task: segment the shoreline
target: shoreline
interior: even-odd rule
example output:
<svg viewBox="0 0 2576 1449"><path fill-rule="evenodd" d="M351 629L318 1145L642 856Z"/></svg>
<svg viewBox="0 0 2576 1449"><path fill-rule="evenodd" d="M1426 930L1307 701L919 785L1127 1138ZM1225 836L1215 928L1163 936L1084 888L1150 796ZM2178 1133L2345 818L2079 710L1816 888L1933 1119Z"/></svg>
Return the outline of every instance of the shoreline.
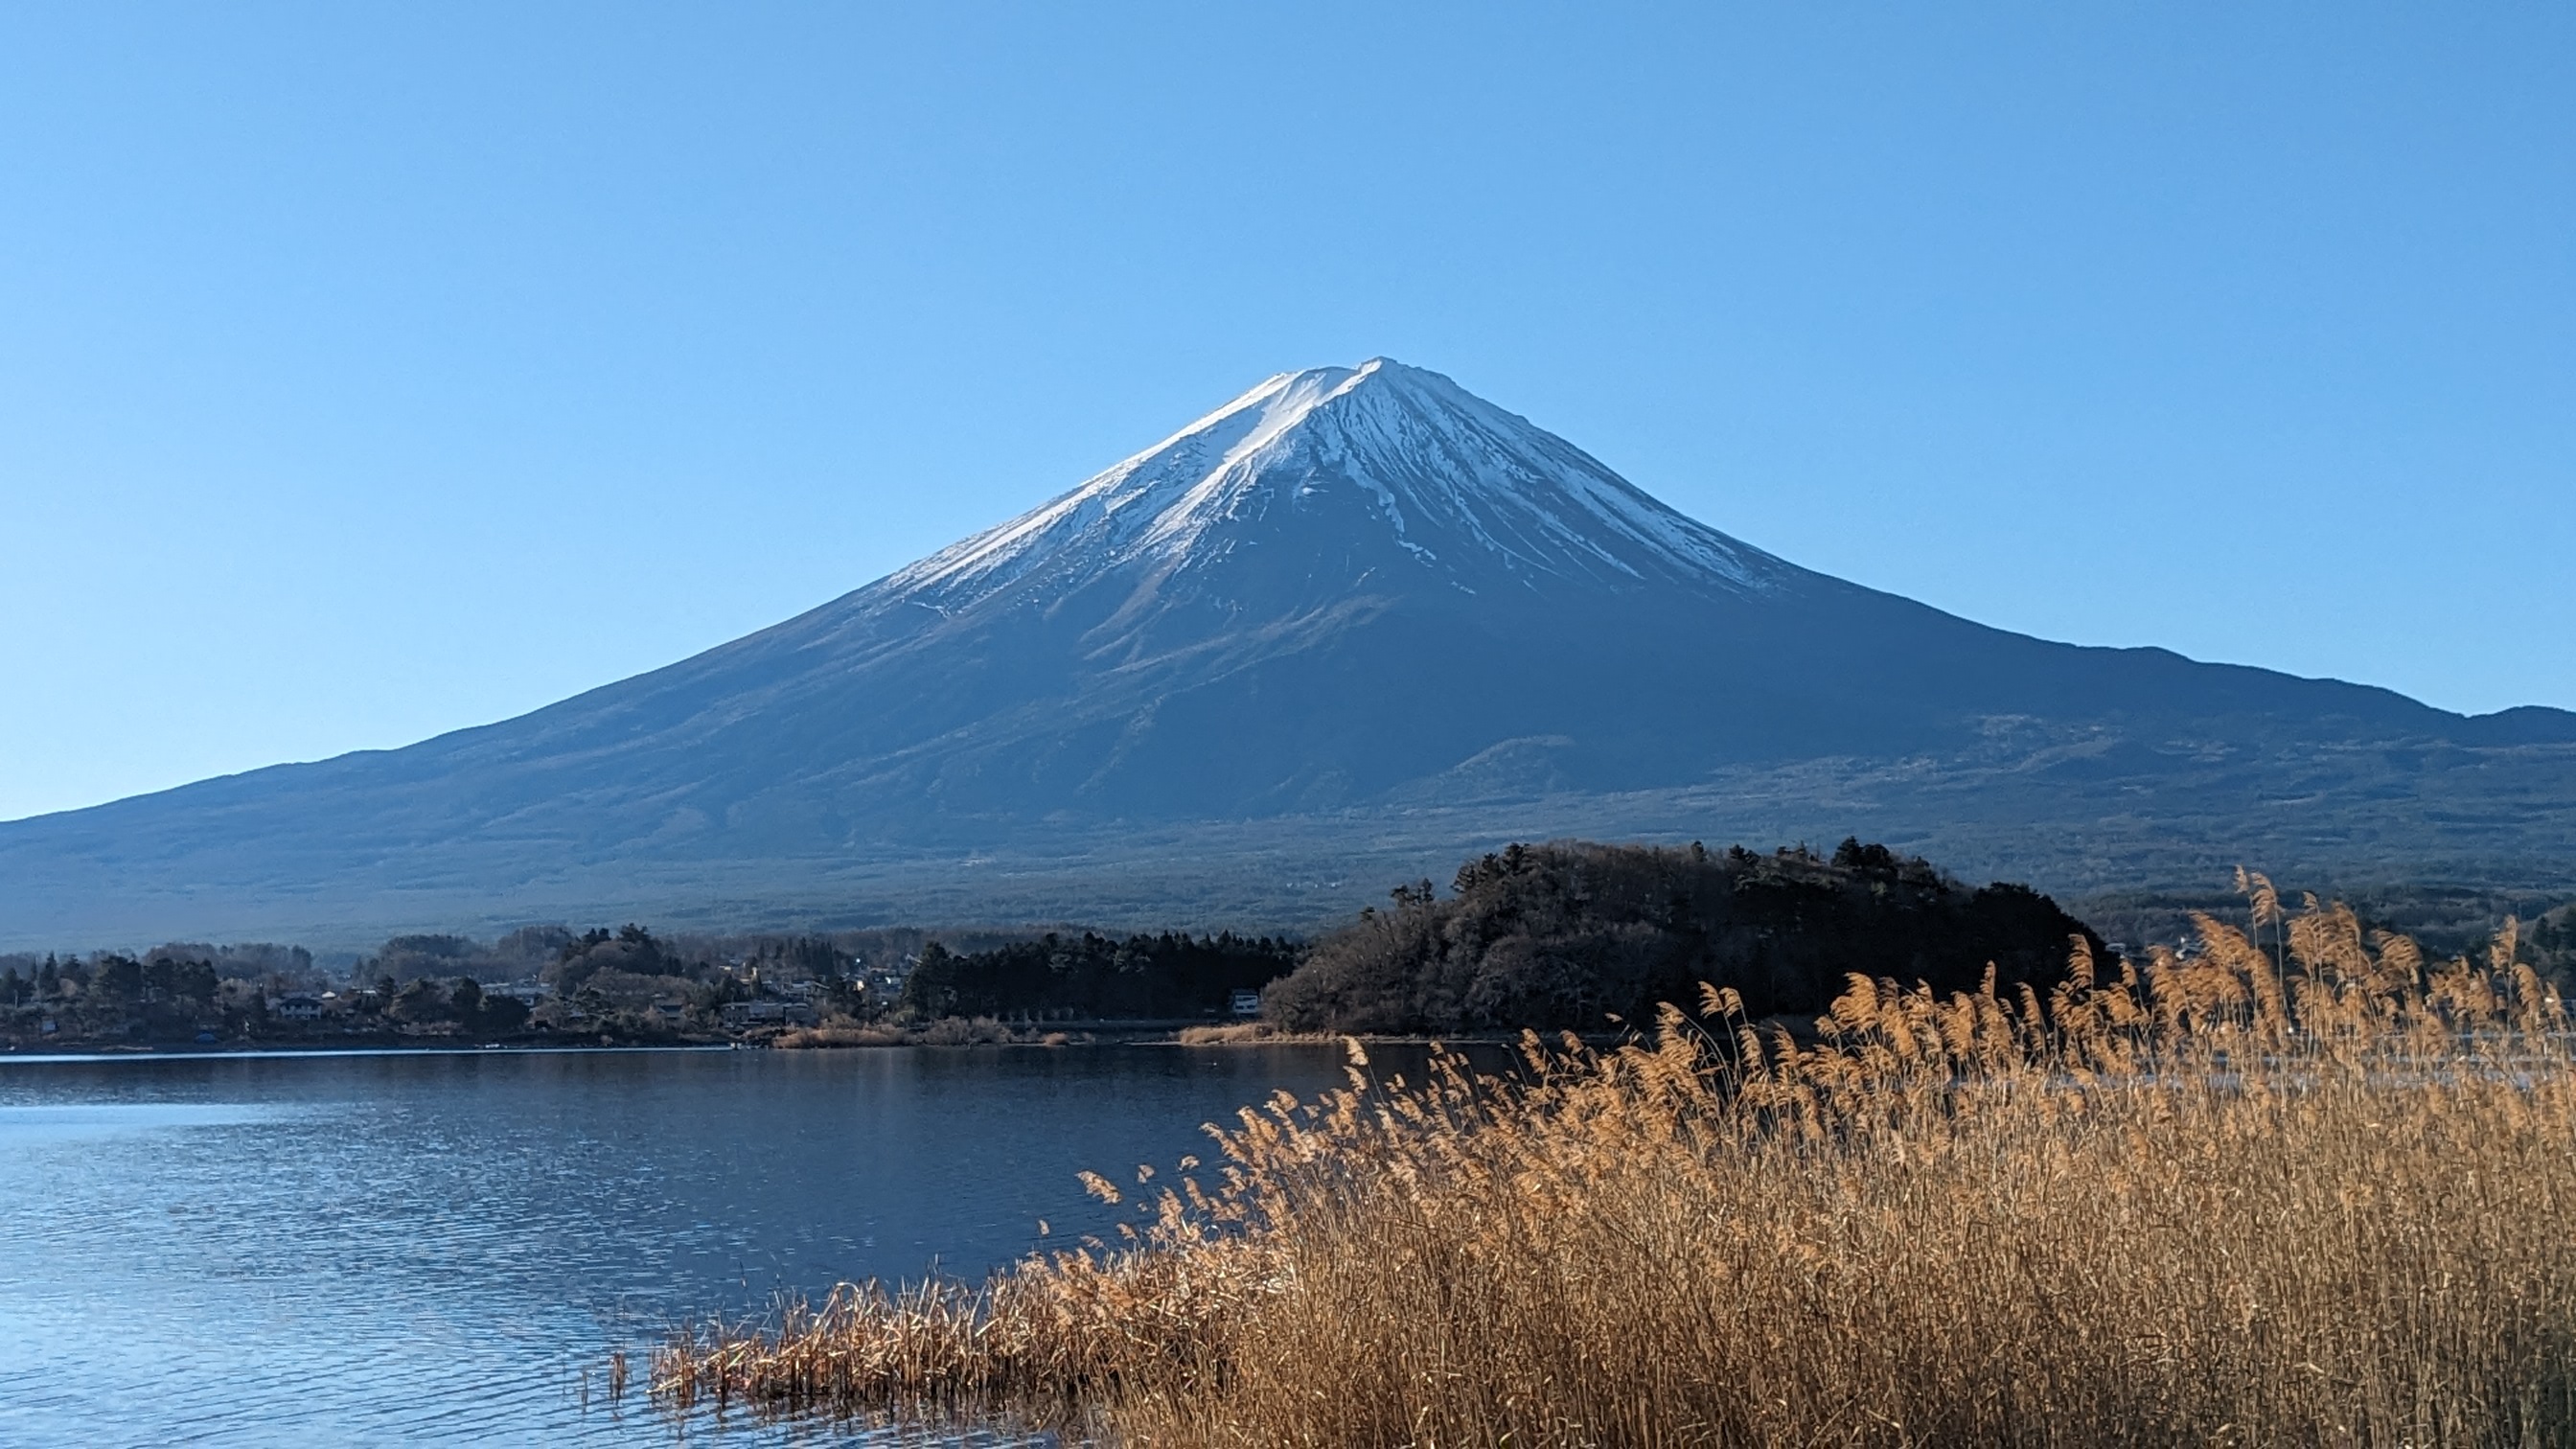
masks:
<svg viewBox="0 0 2576 1449"><path fill-rule="evenodd" d="M1114 1047L1224 1048L1340 1048L1353 1041L1364 1047L1430 1048L1435 1047L1517 1048L1518 1033L1468 1033L1445 1035L1226 1034L1192 1038L1189 1027L1109 1027L1072 1032L1059 1029L1039 1037L973 1041L922 1040L927 1029L912 1029L880 1038L780 1044L774 1040L665 1043L560 1043L297 1045L276 1043L242 1046L115 1046L92 1049L31 1051L0 1046L0 1066L90 1064L136 1061L269 1060L358 1057L711 1053L734 1051L838 1052L910 1048L941 1050L990 1049L1073 1050ZM1625 1037L1585 1038L1592 1045L1611 1045Z"/></svg>
<svg viewBox="0 0 2576 1449"><path fill-rule="evenodd" d="M419 1056L552 1055L625 1053L702 1053L735 1050L729 1043L708 1044L657 1044L575 1045L549 1044L470 1046L399 1046L389 1045L300 1047L267 1045L251 1047L142 1047L88 1051L21 1052L15 1049L0 1050L0 1064L88 1064L133 1061L227 1060Z"/></svg>

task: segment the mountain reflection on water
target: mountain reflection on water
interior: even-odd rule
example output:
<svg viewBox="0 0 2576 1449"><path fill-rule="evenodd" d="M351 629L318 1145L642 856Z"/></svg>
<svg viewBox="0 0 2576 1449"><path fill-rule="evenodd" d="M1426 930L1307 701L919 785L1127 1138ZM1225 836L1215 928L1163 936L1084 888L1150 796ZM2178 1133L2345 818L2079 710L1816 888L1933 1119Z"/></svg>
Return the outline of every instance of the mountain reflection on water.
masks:
<svg viewBox="0 0 2576 1449"><path fill-rule="evenodd" d="M605 1404L600 1369L613 1347L643 1350L678 1319L763 1314L782 1293L819 1293L842 1279L979 1273L1037 1247L1036 1220L1050 1218L1058 1242L1116 1221L1074 1178L1206 1151L1199 1127L1282 1088L1303 1096L1340 1084L1345 1059L1337 1047L1107 1046L821 1052L566 1052L0 1061L0 1444L722 1443L872 1443L858 1430L695 1421L679 1434L632 1393L620 1409Z"/></svg>

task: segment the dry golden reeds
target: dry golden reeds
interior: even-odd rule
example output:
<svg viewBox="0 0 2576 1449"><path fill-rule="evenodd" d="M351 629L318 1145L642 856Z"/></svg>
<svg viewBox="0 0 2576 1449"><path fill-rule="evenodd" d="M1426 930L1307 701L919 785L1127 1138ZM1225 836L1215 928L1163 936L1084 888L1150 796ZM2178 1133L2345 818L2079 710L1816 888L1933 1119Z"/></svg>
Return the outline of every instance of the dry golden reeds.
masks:
<svg viewBox="0 0 2576 1449"><path fill-rule="evenodd" d="M2512 959L2511 930L2487 960L2428 964L2404 938L2368 939L2349 911L2310 903L2300 912L2263 911L2281 954L2212 919L2199 922L2204 950L2104 972L2082 958L2061 990L1951 996L1855 977L1811 1046L1747 1027L1726 992L1665 1016L1654 1039L1609 1051L1527 1040L1523 1076L1477 1076L1446 1060L1425 1083L1373 1082L1356 1046L1351 1088L1305 1104L1281 1097L1218 1135L1224 1161L1155 1191L1134 1241L1036 1258L979 1286L849 1289L764 1331L683 1334L655 1358L651 1389L665 1405L928 1416L1000 1413L1149 1445L2530 1445L2576 1443L2576 1073L2557 996Z"/></svg>

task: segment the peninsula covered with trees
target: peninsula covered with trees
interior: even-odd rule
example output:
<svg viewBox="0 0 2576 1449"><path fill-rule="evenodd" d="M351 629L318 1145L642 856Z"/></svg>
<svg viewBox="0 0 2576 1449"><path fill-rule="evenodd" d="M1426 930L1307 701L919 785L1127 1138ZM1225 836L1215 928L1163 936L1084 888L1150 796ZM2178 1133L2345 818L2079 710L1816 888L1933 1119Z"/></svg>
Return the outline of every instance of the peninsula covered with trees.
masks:
<svg viewBox="0 0 2576 1449"><path fill-rule="evenodd" d="M1507 848L1463 865L1446 899L1422 881L1318 943L1300 969L1266 993L1265 1016L1286 1029L1395 1034L1536 1028L1600 1031L1611 1021L1646 1024L1659 1003L1696 1001L1702 984L1736 990L1753 1017L1822 1013L1853 973L1928 984L1943 992L1976 988L1990 964L2004 986L2062 980L2076 941L2103 959L2108 945L2045 896L2020 884L1965 887L1922 859L1849 838L1828 857L1797 846L1770 853L1571 842Z"/></svg>

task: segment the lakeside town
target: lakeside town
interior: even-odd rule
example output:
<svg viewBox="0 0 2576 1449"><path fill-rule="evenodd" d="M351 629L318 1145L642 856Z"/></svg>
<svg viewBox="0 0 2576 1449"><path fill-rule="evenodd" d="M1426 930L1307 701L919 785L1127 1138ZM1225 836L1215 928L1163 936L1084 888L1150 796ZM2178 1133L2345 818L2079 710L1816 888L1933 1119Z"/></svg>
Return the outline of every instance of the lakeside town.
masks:
<svg viewBox="0 0 2576 1449"><path fill-rule="evenodd" d="M256 981L218 980L207 990L186 970L160 971L163 962L110 957L40 965L14 990L0 978L0 999L8 1003L0 1034L9 1048L99 1046L220 1048L234 1046L577 1043L624 1044L720 1038L751 1040L786 1029L819 1025L828 1012L899 994L906 963L837 981L764 979L757 963L721 963L726 978L711 990L657 993L638 1002L615 1006L590 995L566 995L537 977L485 983L464 976L453 981L295 986ZM140 989L123 988L118 977L145 979Z"/></svg>
<svg viewBox="0 0 2576 1449"><path fill-rule="evenodd" d="M488 944L457 936L402 936L332 972L300 946L169 944L144 952L0 957L0 1050L205 1050L349 1046L830 1045L1042 1039L1049 1026L1078 1021L1091 1030L1134 1031L1258 1015L1260 986L1294 965L1294 946L1266 941L1237 951L1232 938L1136 937L1122 942L1092 934L954 932L968 954L909 930L739 939L666 939L631 925L575 935L564 927L525 927ZM1056 969L1100 957L1107 970L1150 979L1161 956L1210 958L1239 968L1204 989L1151 992L1124 1002L957 1001L953 980L961 964L1016 953L1038 955Z"/></svg>

